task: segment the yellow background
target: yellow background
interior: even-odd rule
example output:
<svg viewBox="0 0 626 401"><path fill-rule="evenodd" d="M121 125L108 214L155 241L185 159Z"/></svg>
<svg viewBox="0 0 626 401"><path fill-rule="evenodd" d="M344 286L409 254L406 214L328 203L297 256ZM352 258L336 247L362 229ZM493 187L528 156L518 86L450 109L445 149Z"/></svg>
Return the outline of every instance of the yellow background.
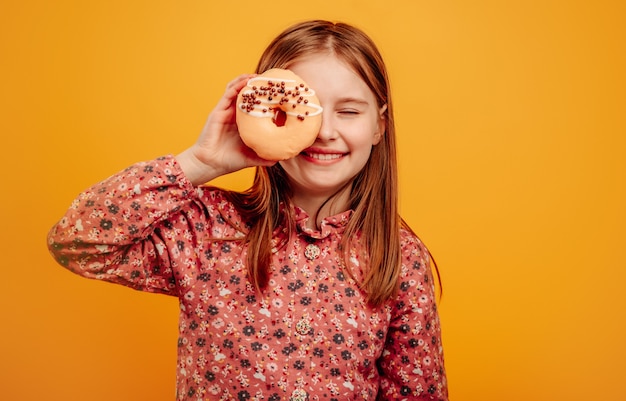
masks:
<svg viewBox="0 0 626 401"><path fill-rule="evenodd" d="M193 142L227 82L239 73L252 71L265 44L288 24L307 18L345 20L365 29L381 47L391 73L400 143L402 213L432 250L442 271L444 292L440 307L451 398L455 400L626 400L626 296L625 217L626 193L626 34L624 1L486 1L267 1L5 1L0 7L0 130L2 137L0 231L1 261L0 392L2 400L174 400L177 309L176 300L78 278L54 264L46 251L45 235L80 190L134 162L182 150ZM250 171L221 179L220 184L240 189L249 185Z"/></svg>

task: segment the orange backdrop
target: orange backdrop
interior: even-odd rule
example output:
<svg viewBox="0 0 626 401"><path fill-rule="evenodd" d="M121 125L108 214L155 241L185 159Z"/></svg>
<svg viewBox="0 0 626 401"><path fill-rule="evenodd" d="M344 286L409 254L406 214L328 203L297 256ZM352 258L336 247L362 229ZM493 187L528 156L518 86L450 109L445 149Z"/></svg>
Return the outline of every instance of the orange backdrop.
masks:
<svg viewBox="0 0 626 401"><path fill-rule="evenodd" d="M2 180L0 244L2 259L0 374L2 400L174 400L177 311L176 300L78 278L54 264L46 251L45 235L80 190L134 162L180 151L193 142L227 82L237 74L252 71L265 44L287 25L305 18L344 20L366 29L381 47L391 72L399 133L403 214L433 251L442 271L444 292L440 307L451 397L460 401L626 399L626 296L625 217L626 193L626 91L625 6L623 1L376 1L258 2L164 1L24 1L0 5ZM243 189L251 181L249 170L219 180L222 185Z"/></svg>

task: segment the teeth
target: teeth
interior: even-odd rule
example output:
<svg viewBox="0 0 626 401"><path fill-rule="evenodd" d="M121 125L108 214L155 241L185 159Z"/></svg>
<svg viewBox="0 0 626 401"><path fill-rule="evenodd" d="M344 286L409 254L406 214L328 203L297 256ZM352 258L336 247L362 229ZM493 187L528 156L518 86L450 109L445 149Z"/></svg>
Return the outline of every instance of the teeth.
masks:
<svg viewBox="0 0 626 401"><path fill-rule="evenodd" d="M331 160L340 158L343 155L339 154L319 154L309 153L308 156L315 159L322 160Z"/></svg>

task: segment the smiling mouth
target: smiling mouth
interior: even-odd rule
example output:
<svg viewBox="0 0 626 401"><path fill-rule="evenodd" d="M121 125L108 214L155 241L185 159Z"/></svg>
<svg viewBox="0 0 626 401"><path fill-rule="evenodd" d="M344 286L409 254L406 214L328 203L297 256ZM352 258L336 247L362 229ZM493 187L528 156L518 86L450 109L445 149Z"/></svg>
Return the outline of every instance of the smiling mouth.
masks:
<svg viewBox="0 0 626 401"><path fill-rule="evenodd" d="M308 157L313 159L326 161L327 160L334 160L343 157L343 154L339 153L313 153L303 152L304 155Z"/></svg>

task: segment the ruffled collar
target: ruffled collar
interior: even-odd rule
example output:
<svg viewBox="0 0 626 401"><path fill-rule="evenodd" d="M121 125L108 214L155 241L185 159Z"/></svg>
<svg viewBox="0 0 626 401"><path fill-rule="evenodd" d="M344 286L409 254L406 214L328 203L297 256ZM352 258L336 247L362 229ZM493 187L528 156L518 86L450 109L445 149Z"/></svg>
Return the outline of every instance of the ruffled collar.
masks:
<svg viewBox="0 0 626 401"><path fill-rule="evenodd" d="M335 215L326 217L322 220L319 228L313 229L307 227L307 223L311 217L302 209L296 206L294 210L297 232L314 239L322 239L328 237L331 233L341 234L344 230L353 212L352 210L348 210Z"/></svg>
<svg viewBox="0 0 626 401"><path fill-rule="evenodd" d="M332 234L339 234L343 233L353 213L352 209L324 218L321 222L319 228L313 229L307 228L307 223L311 217L303 209L291 204L291 211L295 219L296 231L299 235L303 235L312 239L316 240L325 238ZM224 197L223 191L215 188L207 194L213 199L213 203L219 212L220 218L227 222L236 229L239 235L243 236L249 232L249 227L231 202ZM283 203L280 204L280 214L283 220L283 224L274 231L274 246L287 240L289 229L285 224L287 212L286 205ZM202 197L202 188L200 193Z"/></svg>

